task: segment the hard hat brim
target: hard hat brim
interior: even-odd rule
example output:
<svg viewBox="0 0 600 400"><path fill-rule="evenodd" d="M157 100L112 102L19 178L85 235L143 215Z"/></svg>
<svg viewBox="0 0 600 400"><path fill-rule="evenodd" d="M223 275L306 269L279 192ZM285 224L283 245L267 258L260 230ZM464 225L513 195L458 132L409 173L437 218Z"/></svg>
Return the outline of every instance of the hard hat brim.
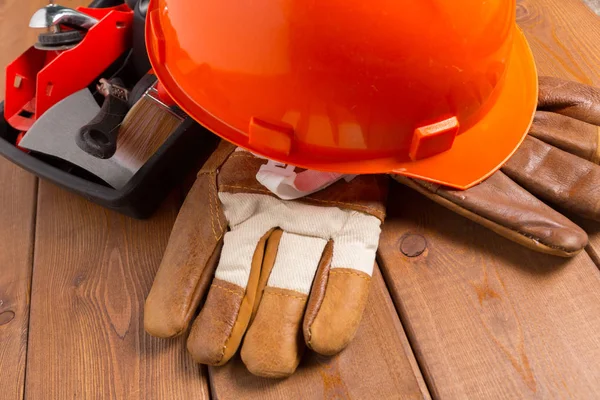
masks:
<svg viewBox="0 0 600 400"><path fill-rule="evenodd" d="M517 28L510 62L508 66L505 84L495 104L479 123L457 136L451 150L419 161L401 163L393 172L407 176L441 184L459 189L467 189L480 183L501 168L515 152L528 134L537 107L538 95L538 79L536 67L532 52L522 31Z"/></svg>

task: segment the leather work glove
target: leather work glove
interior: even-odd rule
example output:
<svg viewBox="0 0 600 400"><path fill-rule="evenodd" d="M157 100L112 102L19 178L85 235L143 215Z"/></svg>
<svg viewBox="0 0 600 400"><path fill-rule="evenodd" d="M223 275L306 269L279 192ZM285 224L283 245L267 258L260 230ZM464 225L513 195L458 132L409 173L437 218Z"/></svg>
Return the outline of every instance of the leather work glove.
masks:
<svg viewBox="0 0 600 400"><path fill-rule="evenodd" d="M380 226L384 218L388 183L388 176L359 176L350 182L341 180L314 194L295 201L281 200L257 182L256 173L266 161L223 141L200 172L177 218L163 259L145 305L145 330L155 336L167 338L184 333L199 308L199 313L192 325L186 345L196 362L212 365L224 365L241 346L241 359L253 374L268 377L283 377L291 375L299 364L305 345L320 354L333 355L345 348L356 332L366 303L379 240Z"/></svg>
<svg viewBox="0 0 600 400"><path fill-rule="evenodd" d="M505 237L538 251L565 257L576 255L587 245L588 239L586 232L567 218L545 204L542 200L584 217L600 221L600 153L600 90L586 85L543 76L540 80L538 109L529 133L524 142L501 170L479 185L465 191L455 190L419 180L398 176L392 176L398 181L407 185L444 206L488 228Z"/></svg>

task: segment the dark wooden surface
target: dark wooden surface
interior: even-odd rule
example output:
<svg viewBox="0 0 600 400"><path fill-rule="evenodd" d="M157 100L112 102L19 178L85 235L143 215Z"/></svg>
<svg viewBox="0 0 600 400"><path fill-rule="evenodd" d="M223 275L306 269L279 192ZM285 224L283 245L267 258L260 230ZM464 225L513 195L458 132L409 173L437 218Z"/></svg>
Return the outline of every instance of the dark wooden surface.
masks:
<svg viewBox="0 0 600 400"><path fill-rule="evenodd" d="M33 247L33 236L37 188L37 179L4 159L0 159L0 348L0 398L19 399L23 397L25 372L28 328ZM2 68L0 76L0 99L4 97L4 66L24 50L32 43L33 35L23 28L38 5L18 0L0 1L0 67Z"/></svg>
<svg viewBox="0 0 600 400"><path fill-rule="evenodd" d="M583 221L592 239L588 252L568 261L538 255L513 244L429 202L414 193L395 184L390 218L384 228L381 268L394 302L378 274L375 279L369 305L357 337L347 351L332 359L307 354L296 376L284 381L261 380L247 373L238 359L225 367L206 369L193 364L184 347L185 337L167 341L154 339L144 333L142 319L143 305L182 198L173 195L150 221L135 221L108 211L35 178L4 160L0 162L0 371L0 399L112 399L367 398L497 398L597 398L600 391L600 273L593 261L600 262L600 224ZM540 72L600 86L600 20L579 0L518 0L518 20L532 46ZM45 0L0 0L0 64L1 68L34 41L35 33L25 27L30 16ZM398 241L403 233L417 233L426 237L428 248L424 254L412 260L399 256ZM87 0L63 0L62 5L86 4Z"/></svg>
<svg viewBox="0 0 600 400"><path fill-rule="evenodd" d="M433 397L443 399L472 398L500 399L515 398L568 398L591 399L599 392L600 364L600 273L586 252L570 260L536 254L448 211L410 190L396 187L392 194L391 203L403 205L393 209L386 222L380 244L380 264L409 338ZM421 235L427 240L427 249L421 256L410 258L402 256L398 249L405 235Z"/></svg>
<svg viewBox="0 0 600 400"><path fill-rule="evenodd" d="M32 265L33 236L37 183L37 179L3 159L0 159L0 181L6 189L0 190L0 400L5 396L9 399L22 399L25 374L27 339L29 316L30 289Z"/></svg>
<svg viewBox="0 0 600 400"><path fill-rule="evenodd" d="M162 256L177 211L178 199L171 197L150 221L136 221L105 210L43 181L39 185L37 222L36 226L29 341L27 363L26 399L130 399L209 398L205 369L194 363L184 350L185 336L172 340L160 340L147 335L143 329L143 305Z"/></svg>

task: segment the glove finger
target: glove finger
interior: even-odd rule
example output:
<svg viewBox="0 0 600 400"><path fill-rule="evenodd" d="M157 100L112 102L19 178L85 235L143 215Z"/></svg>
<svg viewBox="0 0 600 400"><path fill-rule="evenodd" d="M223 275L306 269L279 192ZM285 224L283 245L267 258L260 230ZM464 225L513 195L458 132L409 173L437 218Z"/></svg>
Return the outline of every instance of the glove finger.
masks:
<svg viewBox="0 0 600 400"><path fill-rule="evenodd" d="M557 113L542 111L538 111L535 116L532 126L529 132L530 135L558 148L592 162L596 164L600 163L600 127L572 118Z"/></svg>
<svg viewBox="0 0 600 400"><path fill-rule="evenodd" d="M283 232L281 229L277 228L272 233L267 241L263 262L256 292L256 296L249 325L251 326L258 310L265 288L266 287L272 270L274 265Z"/></svg>
<svg viewBox="0 0 600 400"><path fill-rule="evenodd" d="M588 242L587 234L583 230L561 214L551 208L499 171L480 184L465 191L446 188L440 185L399 176L392 176L398 181L418 191L443 206L492 230L502 236L534 250L545 253L566 257L573 256L582 250Z"/></svg>
<svg viewBox="0 0 600 400"><path fill-rule="evenodd" d="M533 194L542 199L582 216L596 220L600 220L600 167L588 161L561 150L532 137L528 137L502 169L507 175Z"/></svg>
<svg viewBox="0 0 600 400"><path fill-rule="evenodd" d="M195 361L199 363L213 365L223 365L234 355L238 348L249 323L256 298L256 293L267 240L272 232L251 220L246 223L236 227L225 234L221 257L204 306L192 326L187 344L188 349Z"/></svg>
<svg viewBox="0 0 600 400"><path fill-rule="evenodd" d="M574 82L552 77L539 77L539 95L538 110L551 111L561 114L595 125L600 126L600 89L590 86Z"/></svg>
<svg viewBox="0 0 600 400"><path fill-rule="evenodd" d="M323 355L335 355L346 347L353 338L359 326L366 303L379 240L381 221L375 217L354 211L350 215L341 232L333 238L333 245L329 245L323 254L308 304L303 326L305 340L309 348Z"/></svg>
<svg viewBox="0 0 600 400"><path fill-rule="evenodd" d="M173 337L186 330L199 305L205 294L215 269L219 255L223 235L227 226L226 220L217 198L216 177L216 170L233 149L227 146L220 146L206 163L185 200L172 231L167 248L145 304L144 327L149 334L160 337Z"/></svg>
<svg viewBox="0 0 600 400"><path fill-rule="evenodd" d="M280 378L289 376L296 370L304 350L304 344L301 334L301 327L307 298L323 251L327 243L326 239L283 232L275 257L265 257L265 261L274 259L274 264L265 289L262 295L255 318L245 337L241 352L241 357L249 371L258 376ZM267 271L270 267L266 265L262 268Z"/></svg>

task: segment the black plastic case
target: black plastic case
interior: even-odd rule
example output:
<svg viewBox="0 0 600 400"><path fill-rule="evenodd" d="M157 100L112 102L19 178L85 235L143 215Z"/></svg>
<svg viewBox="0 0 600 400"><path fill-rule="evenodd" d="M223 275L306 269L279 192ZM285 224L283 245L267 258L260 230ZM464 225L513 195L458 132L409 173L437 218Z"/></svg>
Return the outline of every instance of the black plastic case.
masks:
<svg viewBox="0 0 600 400"><path fill-rule="evenodd" d="M0 103L0 154L9 160L36 175L104 207L137 219L144 219L151 215L174 187L181 184L186 175L199 165L212 153L217 143L217 138L188 117L160 148L136 174L126 186L120 190L115 190L92 176L86 176L86 172L75 167L69 167L68 163L26 153L13 145L17 133L4 119L4 103Z"/></svg>

